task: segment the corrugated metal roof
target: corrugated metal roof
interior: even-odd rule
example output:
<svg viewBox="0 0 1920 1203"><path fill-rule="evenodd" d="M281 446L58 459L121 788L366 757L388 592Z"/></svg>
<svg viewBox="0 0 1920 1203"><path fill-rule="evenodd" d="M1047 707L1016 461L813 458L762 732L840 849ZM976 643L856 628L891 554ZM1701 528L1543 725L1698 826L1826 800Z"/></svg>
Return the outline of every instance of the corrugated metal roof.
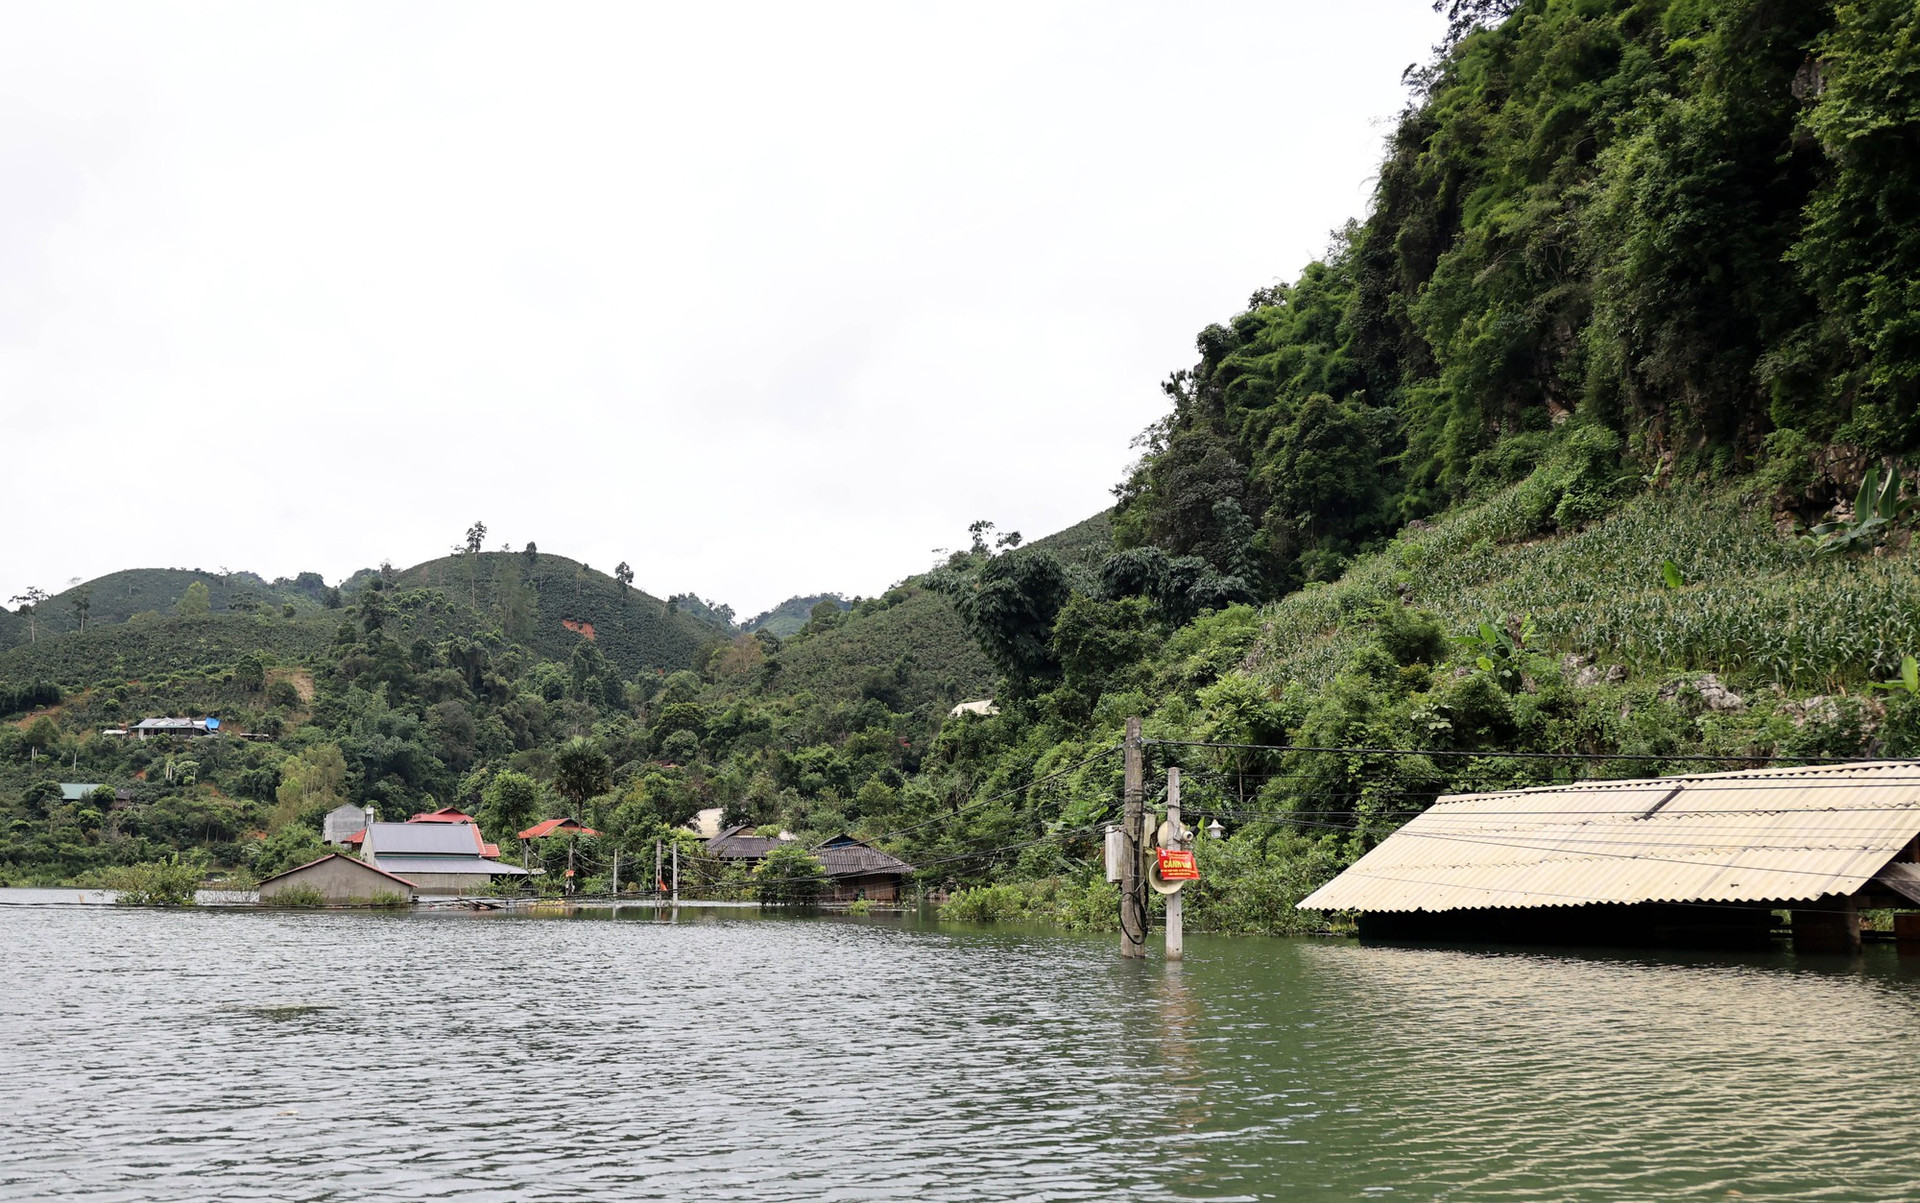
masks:
<svg viewBox="0 0 1920 1203"><path fill-rule="evenodd" d="M402 876L425 874L458 874L480 876L525 875L529 872L519 867L486 860L470 853L466 858L438 857L429 856L419 857L383 855L378 858L377 867L386 872Z"/></svg>
<svg viewBox="0 0 1920 1203"><path fill-rule="evenodd" d="M1920 762L1904 761L1769 769L1629 781L1598 782L1442 798L1300 904L1302 909L1390 912L1575 906L1593 903L1794 901L1855 892L1920 833Z"/></svg>
<svg viewBox="0 0 1920 1203"><path fill-rule="evenodd" d="M482 848L475 826L469 824L445 823L374 822L367 827L365 844L366 852L383 857L390 855L424 855L477 856Z"/></svg>

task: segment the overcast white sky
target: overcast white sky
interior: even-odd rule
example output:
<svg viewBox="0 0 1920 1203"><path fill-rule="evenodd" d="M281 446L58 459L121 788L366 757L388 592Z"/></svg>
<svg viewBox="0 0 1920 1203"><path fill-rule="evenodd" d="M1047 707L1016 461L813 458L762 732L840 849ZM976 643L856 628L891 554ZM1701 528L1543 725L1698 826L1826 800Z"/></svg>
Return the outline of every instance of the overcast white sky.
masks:
<svg viewBox="0 0 1920 1203"><path fill-rule="evenodd" d="M1156 382L1193 359L1193 334L1324 250L1329 230L1362 211L1405 68L1441 33L1427 0L961 4L46 4L4 0L0 17L0 465L10 517L0 535L0 597L139 565L321 572L331 581L386 558L401 566L445 552L480 517L492 547L529 541L606 569L625 559L650 593L695 591L749 615L798 592L872 593L925 566L979 517L1036 538L1104 508L1130 457L1129 439L1164 410Z"/></svg>

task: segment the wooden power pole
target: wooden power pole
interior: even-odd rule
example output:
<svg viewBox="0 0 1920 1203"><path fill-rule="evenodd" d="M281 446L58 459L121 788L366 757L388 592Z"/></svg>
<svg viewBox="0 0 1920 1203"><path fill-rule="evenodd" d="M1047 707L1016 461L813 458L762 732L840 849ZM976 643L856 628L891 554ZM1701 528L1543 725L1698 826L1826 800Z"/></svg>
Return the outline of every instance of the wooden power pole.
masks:
<svg viewBox="0 0 1920 1203"><path fill-rule="evenodd" d="M1125 728L1121 879L1121 936L1120 951L1123 958L1144 958L1147 918L1141 871L1141 853L1143 848L1144 754L1140 718L1128 717Z"/></svg>

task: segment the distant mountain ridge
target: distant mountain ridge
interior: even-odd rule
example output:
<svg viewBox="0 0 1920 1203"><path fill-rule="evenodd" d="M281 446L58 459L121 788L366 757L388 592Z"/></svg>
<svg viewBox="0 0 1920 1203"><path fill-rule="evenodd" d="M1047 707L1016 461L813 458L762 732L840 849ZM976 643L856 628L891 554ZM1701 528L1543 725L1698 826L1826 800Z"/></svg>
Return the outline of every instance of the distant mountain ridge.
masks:
<svg viewBox="0 0 1920 1203"><path fill-rule="evenodd" d="M740 630L749 633L764 630L783 637L793 634L805 626L811 618L814 607L823 602L833 602L843 611L851 609L851 603L839 593L825 593L793 597L741 624Z"/></svg>
<svg viewBox="0 0 1920 1203"><path fill-rule="evenodd" d="M544 553L482 552L438 557L402 570L362 569L333 588L312 571L270 581L252 572L153 568L114 572L54 594L32 615L0 609L0 681L25 681L40 677L78 687L105 676L182 671L203 660L225 664L249 649L295 657L325 645L347 613L328 609L329 598L350 605L372 580L383 579L395 594L433 589L446 597L433 605L436 627L469 632L494 627L543 659L564 661L586 640L627 679L695 667L714 643L761 630L785 638L805 629L818 603L833 600L846 615L855 604L837 593L796 596L736 627L725 622L726 612L690 603L691 593L664 600L571 558ZM923 592L910 576L896 601L868 609L789 655L793 676L830 691L856 689L875 671L892 670L900 655L920 646L924 662L914 675L933 686L970 693L986 687L991 674L944 598ZM1015 555L1046 548L1070 563L1093 565L1111 546L1111 521L1105 512L1026 546ZM179 616L178 604L197 581L208 589L208 614ZM75 600L88 598L87 630L82 634Z"/></svg>

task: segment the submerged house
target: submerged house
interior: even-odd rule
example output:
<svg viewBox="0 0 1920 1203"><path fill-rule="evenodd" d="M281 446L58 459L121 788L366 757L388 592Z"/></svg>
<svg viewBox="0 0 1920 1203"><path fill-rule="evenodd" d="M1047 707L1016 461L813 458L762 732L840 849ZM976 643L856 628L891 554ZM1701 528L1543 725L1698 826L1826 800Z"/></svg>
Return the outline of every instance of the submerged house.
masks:
<svg viewBox="0 0 1920 1203"><path fill-rule="evenodd" d="M1789 911L1795 947L1802 951L1850 951L1860 948L1862 909L1920 910L1920 761L1894 761L1754 770L1639 780L1593 782L1443 797L1298 905L1303 909L1358 912L1362 938L1570 943L1762 946L1771 939L1775 911ZM1920 936L1917 916L1900 916L1898 930Z"/></svg>
<svg viewBox="0 0 1920 1203"><path fill-rule="evenodd" d="M810 850L820 861L830 883L823 896L826 901L852 901L860 899L887 902L897 902L904 894L906 880L914 871L911 865L848 834L840 834ZM705 843L708 856L752 869L775 847L792 842L791 837L764 837L751 834L753 828L745 824L726 829Z"/></svg>
<svg viewBox="0 0 1920 1203"><path fill-rule="evenodd" d="M315 891L327 905L360 905L381 904L396 898L411 902L420 890L416 883L357 859L331 852L325 857L263 879L258 886L259 899L264 903L273 902L283 891L298 889Z"/></svg>
<svg viewBox="0 0 1920 1203"><path fill-rule="evenodd" d="M707 855L721 861L741 863L751 869L770 851L785 841L777 837L764 837L753 834L755 828L748 823L727 828L705 842Z"/></svg>
<svg viewBox="0 0 1920 1203"><path fill-rule="evenodd" d="M912 865L843 833L813 849L830 879L825 898L830 901L851 901L861 899L882 902L898 902L903 895L906 881L913 871Z"/></svg>
<svg viewBox="0 0 1920 1203"><path fill-rule="evenodd" d="M368 823L358 844L365 862L414 883L422 894L440 895L473 893L487 889L498 877L526 877L528 870L504 864L486 855L489 848L476 825L468 823L375 822Z"/></svg>

